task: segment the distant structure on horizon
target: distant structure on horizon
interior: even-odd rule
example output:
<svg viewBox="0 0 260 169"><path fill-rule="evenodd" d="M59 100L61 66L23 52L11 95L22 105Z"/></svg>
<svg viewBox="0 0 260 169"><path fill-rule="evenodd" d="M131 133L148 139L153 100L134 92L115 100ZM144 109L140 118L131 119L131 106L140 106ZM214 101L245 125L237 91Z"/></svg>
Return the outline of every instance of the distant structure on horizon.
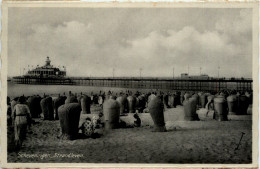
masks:
<svg viewBox="0 0 260 169"><path fill-rule="evenodd" d="M210 78L207 74L203 74L195 76L196 75L192 76L191 75L190 77L188 73L182 73L181 75L181 79L201 79L205 80Z"/></svg>
<svg viewBox="0 0 260 169"><path fill-rule="evenodd" d="M58 68L52 66L54 65L51 65L51 61L49 57L47 55L46 61L44 62L46 62L44 66L40 67L37 66L35 69L31 70L29 70L25 76L29 76L44 77L64 77L66 76L66 72L65 68L64 71L63 71Z"/></svg>
<svg viewBox="0 0 260 169"><path fill-rule="evenodd" d="M75 85L75 81L74 83L70 78L66 77L66 71L64 66L63 65L64 70L60 70L60 69L51 65L51 61L49 57L47 57L45 62L46 62L44 66L39 67L37 64L37 67L35 69L31 70L28 71L25 75L21 76L16 76L10 79L7 80L18 84L27 84L46 85L50 85L48 84L57 85Z"/></svg>

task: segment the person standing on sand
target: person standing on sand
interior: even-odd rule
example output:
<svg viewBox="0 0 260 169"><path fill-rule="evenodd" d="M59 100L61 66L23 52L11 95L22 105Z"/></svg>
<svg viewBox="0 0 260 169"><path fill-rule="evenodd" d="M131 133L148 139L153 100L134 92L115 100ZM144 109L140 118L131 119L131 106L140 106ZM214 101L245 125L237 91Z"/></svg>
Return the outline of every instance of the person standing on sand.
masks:
<svg viewBox="0 0 260 169"><path fill-rule="evenodd" d="M12 113L12 117L14 120L14 124L15 140L15 144L17 148L21 147L23 141L26 137L27 127L30 127L31 125L31 116L29 108L26 104L26 100L24 96L22 96L18 99L18 103L16 104Z"/></svg>
<svg viewBox="0 0 260 169"><path fill-rule="evenodd" d="M213 97L209 99L207 105L206 103L205 110L207 110L203 112L203 110L201 109L202 111L199 111L201 115L202 113L204 118L205 117L212 119L215 119L215 114L214 101L214 97Z"/></svg>
<svg viewBox="0 0 260 169"><path fill-rule="evenodd" d="M141 127L141 120L137 113L135 113L133 117L137 120L134 121L134 127Z"/></svg>
<svg viewBox="0 0 260 169"><path fill-rule="evenodd" d="M98 103L101 108L103 108L103 96L100 94L98 98Z"/></svg>
<svg viewBox="0 0 260 169"><path fill-rule="evenodd" d="M12 113L11 106L10 99L11 98L7 97L7 125L10 126L12 125L12 118L11 115L12 117Z"/></svg>
<svg viewBox="0 0 260 169"><path fill-rule="evenodd" d="M205 107L208 111L214 111L215 110L214 107L214 98L211 98L208 102Z"/></svg>

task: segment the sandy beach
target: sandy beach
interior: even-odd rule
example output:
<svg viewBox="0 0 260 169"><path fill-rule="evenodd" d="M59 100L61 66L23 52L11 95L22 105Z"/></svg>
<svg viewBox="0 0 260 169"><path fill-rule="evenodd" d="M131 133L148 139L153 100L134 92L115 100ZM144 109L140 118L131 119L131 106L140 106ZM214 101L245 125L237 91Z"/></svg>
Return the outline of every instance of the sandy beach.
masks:
<svg viewBox="0 0 260 169"><path fill-rule="evenodd" d="M27 134L27 138L23 144L22 149L18 152L14 152L8 153L8 162L57 163L69 162L78 163L207 163L244 164L252 162L252 122L250 116L230 116L230 121L221 122L217 121L183 121L182 117L183 111L182 106L169 109L164 112L166 124L167 132L152 132L152 121L149 113L145 113L139 114L142 121L142 127L136 128L126 128L116 129L104 132L104 135L100 138L95 139L89 138L81 138L71 141L57 139L60 132L59 125L59 121L44 121L40 119L35 119L36 123L31 127L31 132ZM132 114L119 117L128 124L133 123L134 119ZM95 108L92 107L93 114L89 115L85 114L81 114L80 123L88 116L90 117L99 111L97 107ZM241 136L241 132L245 133L238 150L235 150L239 141Z"/></svg>

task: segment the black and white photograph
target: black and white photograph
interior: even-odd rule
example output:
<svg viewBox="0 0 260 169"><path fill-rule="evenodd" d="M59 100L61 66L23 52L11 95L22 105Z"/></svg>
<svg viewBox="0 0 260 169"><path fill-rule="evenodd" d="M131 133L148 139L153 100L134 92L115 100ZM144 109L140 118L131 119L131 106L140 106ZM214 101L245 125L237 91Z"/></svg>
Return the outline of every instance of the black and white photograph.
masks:
<svg viewBox="0 0 260 169"><path fill-rule="evenodd" d="M188 165L197 164L207 165L212 164L228 166L233 165L257 166L257 157L258 143L257 139L258 113L258 19L258 3L197 3L190 6L188 2L184 4L164 3L83 3L63 3L3 2L3 39L1 104L6 106L1 107L6 146L1 148L6 154L6 164L27 164L27 166L37 166L47 164L118 164L137 165L148 164L160 166Z"/></svg>

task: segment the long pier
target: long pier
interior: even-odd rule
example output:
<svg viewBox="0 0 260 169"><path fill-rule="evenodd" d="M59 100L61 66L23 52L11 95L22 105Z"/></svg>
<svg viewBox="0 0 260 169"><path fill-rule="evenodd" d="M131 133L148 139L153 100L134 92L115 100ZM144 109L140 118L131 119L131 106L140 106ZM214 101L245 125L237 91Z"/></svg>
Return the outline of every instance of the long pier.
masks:
<svg viewBox="0 0 260 169"><path fill-rule="evenodd" d="M220 79L216 78L202 79L189 79L175 78L177 79L169 78L125 78L121 77L113 78L112 77L108 78L90 77L92 78L78 77L54 78L27 77L15 77L11 80L15 83L21 84L44 85L73 85L88 86L107 87L130 88L150 89L173 90L198 91L219 91L223 89L228 89L240 91L252 91L252 85L253 79L233 79L235 78L229 79L222 78Z"/></svg>

